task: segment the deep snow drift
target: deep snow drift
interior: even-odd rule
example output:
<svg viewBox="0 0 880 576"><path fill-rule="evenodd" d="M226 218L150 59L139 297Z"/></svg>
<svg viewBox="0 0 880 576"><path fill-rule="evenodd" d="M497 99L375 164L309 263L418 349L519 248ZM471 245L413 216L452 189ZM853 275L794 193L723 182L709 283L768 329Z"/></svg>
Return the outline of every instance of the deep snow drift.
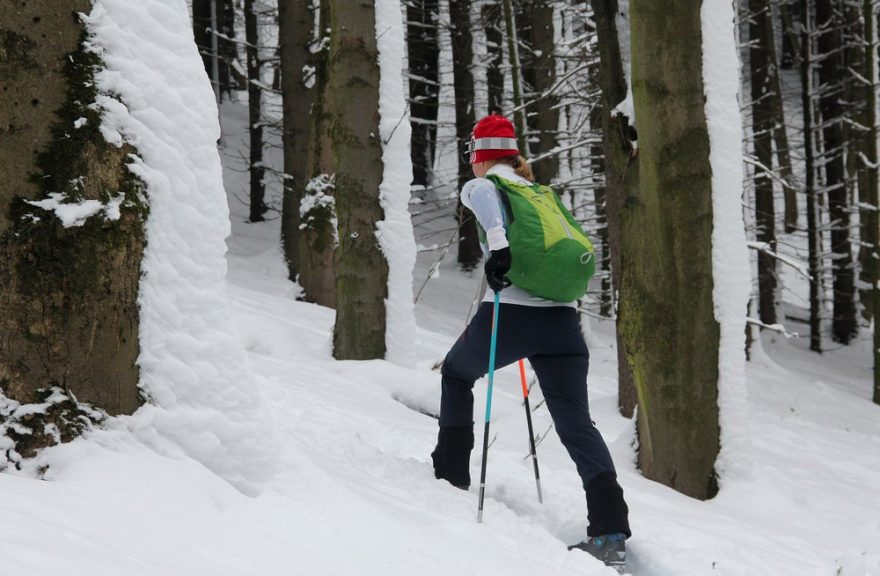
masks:
<svg viewBox="0 0 880 576"><path fill-rule="evenodd" d="M224 104L221 183L213 100L193 48L177 37L188 35L185 2L99 0L90 25L103 40L109 73L103 80L122 100L106 104L109 125L138 146L153 208L144 292L144 384L156 402L128 418L115 419L109 429L43 453L34 465L49 464L45 481L35 480L31 470L0 474L0 576L33 576L56 572L78 576L241 576L257 574L422 576L464 574L518 576L615 574L585 555L564 550L585 535L585 501L576 472L553 430L538 387L533 391L535 430L546 438L537 446L546 503L537 504L516 367L501 370L496 378L484 524L476 524L476 490L465 493L433 479L429 456L435 437L439 396L438 363L461 330L480 277L457 272L449 256L416 305L415 368L384 362L335 362L330 354L333 311L294 300L298 289L287 280L278 239L278 220L247 225L242 161L247 113L243 104ZM870 342L816 356L804 350L807 342L766 337L751 363L746 366L742 424L751 434L741 447L751 465L726 480L717 499L700 503L641 477L634 466L634 426L616 411L616 354L611 323L584 320L591 355L591 411L613 454L631 510L631 573L646 576L702 575L880 576L880 407L870 403ZM413 280L419 287L437 252L422 252ZM132 71L125 66L147 50L160 66ZM486 382L477 383L475 414L482 414ZM186 99L166 89L173 85L188 89ZM472 474L479 470L479 446L472 457ZM270 149L267 162L280 164L276 149ZM232 222L225 260L223 240Z"/></svg>

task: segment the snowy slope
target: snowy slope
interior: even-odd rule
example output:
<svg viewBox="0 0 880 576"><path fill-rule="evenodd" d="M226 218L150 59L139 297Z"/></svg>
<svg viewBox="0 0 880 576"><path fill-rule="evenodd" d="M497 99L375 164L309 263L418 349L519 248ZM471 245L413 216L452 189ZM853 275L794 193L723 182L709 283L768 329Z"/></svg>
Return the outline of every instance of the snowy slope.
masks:
<svg viewBox="0 0 880 576"><path fill-rule="evenodd" d="M416 306L415 368L384 362L335 362L330 354L333 311L294 300L298 289L288 282L280 251L278 221L246 224L245 177L241 170L246 107L235 103L223 105L222 173L232 215L222 203L219 157L203 141L217 137L209 91L193 87L200 110L178 103L179 114L166 119L147 103L121 95L120 127L142 126L125 137L137 139L154 206L154 251L153 322L156 356L145 380L152 381L158 404L73 443L45 451L35 465L49 464L46 481L35 480L31 472L0 474L0 576L25 576L61 573L77 576L239 576L260 574L405 576L464 575L614 575L591 558L564 549L584 536L586 507L577 473L552 430L538 448L545 502L537 504L515 367L502 370L496 379L484 525L476 524L476 490L465 493L433 479L429 456L436 434L436 421L422 412L437 412L440 377L434 368L463 326L479 277L456 272L449 257ZM727 481L716 500L700 503L641 477L633 465L633 425L616 412L616 356L612 324L589 321L591 410L613 453L632 513L631 570L636 576L798 575L880 576L880 408L870 403L870 351L867 345L813 355L784 340L766 340L746 369L744 425L750 430L748 473ZM95 21L110 27L117 17L137 19L138 35L192 60L192 52L171 39L182 30L180 2L101 0L108 13ZM185 82L177 63L168 61L162 70L144 70L137 82ZM414 279L419 286L435 254L420 254ZM535 430L543 435L551 424L545 407L535 409ZM477 384L475 413L483 413L484 382ZM232 224L225 261L221 238ZM472 475L479 470L479 448L472 458ZM271 149L266 161L278 165L277 150ZM206 432L220 443L200 443ZM538 388L531 405L541 404Z"/></svg>

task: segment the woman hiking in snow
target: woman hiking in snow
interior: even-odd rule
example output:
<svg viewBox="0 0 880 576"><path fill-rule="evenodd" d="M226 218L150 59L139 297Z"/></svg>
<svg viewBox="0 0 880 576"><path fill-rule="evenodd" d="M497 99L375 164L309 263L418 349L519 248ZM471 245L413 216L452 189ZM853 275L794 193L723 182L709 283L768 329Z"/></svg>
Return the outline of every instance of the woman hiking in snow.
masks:
<svg viewBox="0 0 880 576"><path fill-rule="evenodd" d="M625 552L625 539L629 537L628 511L608 448L590 419L586 383L590 355L581 330L575 299L582 296L593 269L592 248L581 229L549 188L534 185L531 170L518 150L514 128L510 120L494 114L480 120L474 127L468 149L474 176L461 190L461 200L475 215L480 226L482 249L489 255L484 268L489 288L476 314L447 355L442 366L442 389L438 441L432 457L436 477L465 490L470 486L469 461L474 442L472 389L476 380L487 374L490 354L490 336L495 292L500 294L496 369L527 358L535 371L554 425L582 480L588 507L588 538L577 546L622 572ZM558 237L557 246L547 249Z"/></svg>

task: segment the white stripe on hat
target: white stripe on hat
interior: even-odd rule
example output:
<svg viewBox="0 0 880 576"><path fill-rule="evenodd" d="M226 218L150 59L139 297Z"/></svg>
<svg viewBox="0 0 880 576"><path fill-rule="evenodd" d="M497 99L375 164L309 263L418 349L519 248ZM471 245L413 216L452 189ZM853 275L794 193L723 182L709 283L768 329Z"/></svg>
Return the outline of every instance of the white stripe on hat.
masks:
<svg viewBox="0 0 880 576"><path fill-rule="evenodd" d="M518 150L517 142L515 138L497 137L482 137L473 140L473 150Z"/></svg>

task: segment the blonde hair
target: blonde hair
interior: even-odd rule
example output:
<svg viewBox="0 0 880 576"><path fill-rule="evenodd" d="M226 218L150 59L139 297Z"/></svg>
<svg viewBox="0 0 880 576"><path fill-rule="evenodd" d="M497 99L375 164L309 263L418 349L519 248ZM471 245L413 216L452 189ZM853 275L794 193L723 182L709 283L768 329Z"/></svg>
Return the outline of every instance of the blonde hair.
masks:
<svg viewBox="0 0 880 576"><path fill-rule="evenodd" d="M526 159L521 155L513 155L500 158L499 161L509 165L513 168L516 174L525 179L531 182L534 182L534 175Z"/></svg>

